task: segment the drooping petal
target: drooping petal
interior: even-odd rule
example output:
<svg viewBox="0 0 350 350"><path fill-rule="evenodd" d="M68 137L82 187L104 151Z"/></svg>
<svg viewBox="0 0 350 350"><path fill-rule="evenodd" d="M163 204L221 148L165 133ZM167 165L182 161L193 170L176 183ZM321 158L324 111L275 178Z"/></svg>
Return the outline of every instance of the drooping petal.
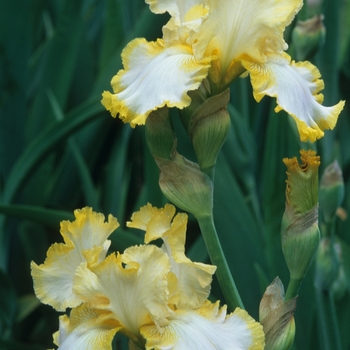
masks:
<svg viewBox="0 0 350 350"><path fill-rule="evenodd" d="M39 266L35 263L31 261L31 272L33 280L35 293L37 297L42 303L50 305L58 311L64 311L69 307L74 307L80 304L82 300L72 292L73 279L75 270L82 260L73 247L56 243L49 248L45 262Z"/></svg>
<svg viewBox="0 0 350 350"><path fill-rule="evenodd" d="M210 13L208 17L201 27L194 50L196 57L201 57L205 51L205 55L217 55L218 59L214 61L209 74L210 79L216 84L227 85L238 74L242 73L239 61L243 58L248 58L253 61L262 62L266 61L265 54L273 52L278 53L288 48L283 38L283 33L286 26L290 24L296 14L300 9L302 5L302 0L282 0L278 1L274 0L252 0L248 1L244 0L209 0Z"/></svg>
<svg viewBox="0 0 350 350"><path fill-rule="evenodd" d="M317 68L308 62L304 62L294 63L286 53L278 56L274 55L270 57L268 61L264 63L256 63L248 61L243 62L244 67L249 71L254 92L255 99L259 102L265 94L276 98L278 105L275 110L277 112L283 109L293 117L296 122L301 141L305 141L309 140L313 142L324 135L324 130L333 129L336 124L338 116L344 105L343 100L331 107L322 106L323 95L319 93L324 87L324 82L320 79L320 74Z"/></svg>
<svg viewBox="0 0 350 350"><path fill-rule="evenodd" d="M144 39L135 39L129 43L123 51L122 56L124 67L111 81L114 93L104 92L102 102L106 109L110 111L114 118L119 113L120 118L132 126L145 124L146 119L150 112L164 106L175 107L182 109L190 104L191 100L186 92L197 89L207 74L210 64L210 58L199 60L195 59L189 46L180 45L165 47L162 40L154 42L148 42Z"/></svg>
<svg viewBox="0 0 350 350"><path fill-rule="evenodd" d="M139 329L142 325L151 323L152 319L156 324L167 324L166 317L169 311L167 306L168 292L167 288L170 265L167 255L158 247L151 245L147 246L136 246L126 249L123 255L111 255L98 265L91 268L82 265L77 269L73 291L93 307L111 311L123 327L124 332L134 337L139 335Z"/></svg>
<svg viewBox="0 0 350 350"><path fill-rule="evenodd" d="M58 311L64 311L68 307L74 307L82 303L81 299L72 292L73 280L76 268L83 262L87 262L91 265L96 264L105 258L110 242L107 238L119 225L116 219L110 215L108 219L109 221L105 223L103 214L93 212L91 208L84 208L74 212L76 219L74 222L65 221L61 222L61 233L66 243L54 244L49 248L45 262L39 266L32 261L31 266L35 295L44 303L52 306Z"/></svg>
<svg viewBox="0 0 350 350"><path fill-rule="evenodd" d="M115 334L121 327L116 321L110 318L111 314L105 311L91 309L87 307L88 306L84 304L71 311L70 316L64 315L60 317L59 327L59 331L54 334L54 343L59 346L58 350L82 350L91 349L112 350L112 341Z"/></svg>
<svg viewBox="0 0 350 350"><path fill-rule="evenodd" d="M201 309L194 311L175 311L171 316L169 325L165 327L159 332L157 328L153 326L146 326L142 327L141 331L143 335L147 340L146 349L151 349L155 348L161 350L169 349L178 350L191 350L195 349L218 350L259 350L264 348L264 334L261 325L253 320L245 310L237 309L230 315L226 317L226 307L218 308L218 303L209 305L209 301Z"/></svg>

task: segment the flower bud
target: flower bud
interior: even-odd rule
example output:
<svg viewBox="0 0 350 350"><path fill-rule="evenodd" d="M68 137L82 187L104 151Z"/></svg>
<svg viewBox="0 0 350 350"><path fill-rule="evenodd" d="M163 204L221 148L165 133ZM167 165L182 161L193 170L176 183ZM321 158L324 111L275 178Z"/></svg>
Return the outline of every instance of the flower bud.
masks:
<svg viewBox="0 0 350 350"><path fill-rule="evenodd" d="M319 195L320 209L323 219L326 223L330 223L335 215L337 210L341 204L344 198L345 192L344 187L344 183L341 169L336 159L334 162L327 166L321 178Z"/></svg>
<svg viewBox="0 0 350 350"><path fill-rule="evenodd" d="M316 259L316 264L315 283L316 287L322 290L326 291L330 291L334 285L335 291L340 287L336 285L339 274L340 262L340 252L336 245L332 242L332 238L328 237L323 237L320 243L320 246L317 252Z"/></svg>
<svg viewBox="0 0 350 350"><path fill-rule="evenodd" d="M296 306L296 297L287 301L284 301L284 288L281 280L277 277L267 288L260 303L259 312L259 316L260 322L263 326L265 335L265 350L286 350L290 349L294 341L295 333L295 328L294 313Z"/></svg>
<svg viewBox="0 0 350 350"><path fill-rule="evenodd" d="M281 235L282 237L282 248L285 259L290 272L291 279L301 281L304 277L315 255L320 239L320 235L318 225L318 176L319 158L314 151L308 151L300 150L302 163L300 166L295 156L293 159L282 159L287 167L286 206L282 221Z"/></svg>
<svg viewBox="0 0 350 350"><path fill-rule="evenodd" d="M175 145L175 137L173 127L169 115L168 108L164 107L156 110L151 113L148 117L146 121L146 140L151 153L153 157L157 157L166 159L170 159L174 149Z"/></svg>
<svg viewBox="0 0 350 350"><path fill-rule="evenodd" d="M295 50L295 58L299 61L309 60L317 51L324 42L325 40L325 28L323 22L324 16L321 14L313 17L305 21L298 21L292 32L292 40Z"/></svg>
<svg viewBox="0 0 350 350"><path fill-rule="evenodd" d="M204 101L194 112L191 117L188 127L189 134L192 140L193 145L198 161L200 168L204 171L214 168L218 154L226 138L230 125L230 117L226 107L229 101L230 96L229 89L226 89L225 91L218 95L213 96Z"/></svg>
<svg viewBox="0 0 350 350"><path fill-rule="evenodd" d="M156 158L155 159L160 170L160 175L159 184L162 191L165 196L178 207L192 214L197 218L204 216L210 216L212 212L213 200L213 187L211 179L199 169L198 165L188 160L176 152L174 152L171 160Z"/></svg>
<svg viewBox="0 0 350 350"><path fill-rule="evenodd" d="M218 95L210 96L210 89L206 80L198 90L190 93L192 100L191 105L180 112L182 121L192 141L200 169L212 177L218 154L225 140L230 127L230 117L226 108L230 98L230 93L228 89Z"/></svg>

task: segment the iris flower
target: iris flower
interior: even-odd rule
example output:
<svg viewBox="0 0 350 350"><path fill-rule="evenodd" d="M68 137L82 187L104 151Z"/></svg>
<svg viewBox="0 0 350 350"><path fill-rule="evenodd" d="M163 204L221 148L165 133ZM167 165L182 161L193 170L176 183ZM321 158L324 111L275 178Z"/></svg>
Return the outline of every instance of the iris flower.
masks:
<svg viewBox="0 0 350 350"><path fill-rule="evenodd" d="M191 102L188 92L198 89L204 78L208 79L213 93L218 93L227 88L234 79L243 74L250 74L254 97L258 103L265 95L277 98L276 112L284 110L294 118L302 141L314 141L324 135L324 130L333 128L344 105L343 100L331 107L322 107L323 95L319 93L324 87L318 69L309 62L294 62L285 51L288 47L283 38L283 33L302 6L302 0L146 0L152 12L158 14L168 12L171 18L163 28L163 38L153 42L148 42L142 38L133 39L122 52L123 68L112 79L111 83L114 94L104 91L102 103L114 118L118 116L132 126L145 124L148 115L153 111L164 106L182 108L189 106Z"/></svg>
<svg viewBox="0 0 350 350"><path fill-rule="evenodd" d="M193 262L184 254L187 215L182 213L175 215L175 209L171 204L159 209L148 204L133 215L127 226L144 230L146 244L127 248L123 254L115 253L106 256L106 249L109 245L107 238L112 231L118 227L117 220L110 215L108 221L104 223L104 215L93 212L90 207L75 211L76 221L61 223L61 232L65 243L55 244L49 248L46 260L43 265L31 264L35 293L43 303L49 304L59 311L72 307L71 314L60 316L59 331L54 334L54 342L61 349L111 349L111 343L114 336L118 331L128 336L134 347L150 349L242 349L258 350L264 348L264 337L262 326L251 318L246 311L238 308L227 316L226 306L219 308L219 302L212 303L207 299L210 292L210 287L216 266ZM164 242L161 247L148 243L159 238Z"/></svg>

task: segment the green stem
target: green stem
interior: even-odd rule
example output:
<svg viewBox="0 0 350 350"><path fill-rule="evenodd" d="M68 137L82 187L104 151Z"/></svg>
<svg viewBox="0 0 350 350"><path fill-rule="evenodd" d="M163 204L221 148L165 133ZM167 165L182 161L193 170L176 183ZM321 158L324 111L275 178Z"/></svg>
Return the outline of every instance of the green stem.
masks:
<svg viewBox="0 0 350 350"><path fill-rule="evenodd" d="M237 307L244 309L244 306L229 268L223 251L219 240L213 220L213 216L205 216L203 217L198 217L197 219L206 245L209 256L213 265L217 266L216 275L227 304L229 310L233 310Z"/></svg>
<svg viewBox="0 0 350 350"><path fill-rule="evenodd" d="M302 279L290 279L286 293L285 298L286 301L293 298L297 296L302 282Z"/></svg>
<svg viewBox="0 0 350 350"><path fill-rule="evenodd" d="M327 322L327 316L324 303L324 298L321 290L315 287L318 318L320 327L319 336L319 343L323 345L322 346L323 350L332 350L332 347L330 342L329 333L329 328Z"/></svg>
<svg viewBox="0 0 350 350"><path fill-rule="evenodd" d="M332 292L330 292L329 294L328 292L330 308L331 320L331 331L334 336L335 342L335 346L334 350L342 350L341 338L340 334L338 321L336 311L334 300L334 296Z"/></svg>

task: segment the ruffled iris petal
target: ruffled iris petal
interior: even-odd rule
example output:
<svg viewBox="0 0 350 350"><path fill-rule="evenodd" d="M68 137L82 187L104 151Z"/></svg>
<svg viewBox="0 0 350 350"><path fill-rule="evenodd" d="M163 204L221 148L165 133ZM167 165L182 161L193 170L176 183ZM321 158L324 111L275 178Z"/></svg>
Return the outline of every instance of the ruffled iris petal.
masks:
<svg viewBox="0 0 350 350"><path fill-rule="evenodd" d="M149 243L149 242L158 238L162 237L163 233L170 229L171 225L171 221L175 214L175 207L167 203L164 208L156 208L149 203L141 208L138 212L133 213L130 223L129 221L126 226L139 229L146 231L145 239L145 243Z"/></svg>
<svg viewBox="0 0 350 350"><path fill-rule="evenodd" d="M193 262L185 256L185 247L187 220L187 215L181 212L175 216L175 206L168 204L163 208L159 209L148 204L132 215L131 222L127 222L127 226L141 229L146 231L145 240L146 243L161 238L164 242L162 248L169 257L171 265L171 271L174 275L169 286L170 290L170 297L169 302L179 308L197 308L206 300L210 292L210 285L212 281L212 276L216 270L216 266Z"/></svg>
<svg viewBox="0 0 350 350"><path fill-rule="evenodd" d="M108 222L105 222L105 217L103 214L94 212L92 208L86 207L74 211L75 218L76 218L74 222L66 221L61 221L61 233L66 243L74 246L77 251L83 252L97 246L103 246L106 242L107 239L112 232L120 226L116 218L111 215L108 216Z"/></svg>
<svg viewBox="0 0 350 350"><path fill-rule="evenodd" d="M187 215L179 212L175 217L169 230L164 233L161 237L164 242L162 249L167 253L170 258L171 268L172 273L176 276L176 282L171 286L169 303L176 305L176 308L187 309L194 309L200 307L207 298L210 292L212 277L216 270L216 266L193 262L185 256L185 247L187 220Z"/></svg>
<svg viewBox="0 0 350 350"><path fill-rule="evenodd" d="M292 20L303 4L301 0L283 0L279 1L271 0L234 0L210 0L209 3L210 12L208 17L201 27L197 37L197 42L194 47L196 57L200 56L204 53L207 55L217 55L218 59L213 65L210 71L210 77L213 82L217 84L227 84L234 78L235 72L240 71L240 69L234 66L240 65L240 59L249 57L249 60L263 62L265 59L265 53L278 52L288 48L283 38L283 33L285 28Z"/></svg>
<svg viewBox="0 0 350 350"><path fill-rule="evenodd" d="M151 319L157 324L162 324L167 323L165 318L169 311L167 306L168 292L167 287L170 268L169 260L165 253L158 247L150 245L151 246L137 246L126 249L123 255L116 256L113 254L109 256L100 264L90 269L83 265L78 268L76 274L74 281L74 292L82 299L87 302L95 308L107 310L113 312L114 316L122 325L125 332L135 335L139 334L139 330L140 326L150 323Z"/></svg>
<svg viewBox="0 0 350 350"><path fill-rule="evenodd" d="M276 112L283 109L293 117L296 122L300 136L301 141L305 141L309 140L313 142L323 136L326 129L333 129L337 121L338 116L344 105L343 100L331 107L322 106L323 95L318 93L324 88L323 81L319 79L320 74L317 68L308 62L290 62L290 57L286 54L279 56L271 56L267 62L263 63L254 63L246 61L243 62L244 67L249 71L254 91L254 97L259 102L265 94L276 98L278 106L276 108Z"/></svg>
<svg viewBox="0 0 350 350"><path fill-rule="evenodd" d="M70 316L64 315L60 317L59 327L59 331L54 334L54 343L59 346L58 350L78 350L95 349L108 350L112 349L111 343L115 334L120 328L117 322L109 317L110 315L103 311L90 309L85 305L81 305L71 311Z"/></svg>
<svg viewBox="0 0 350 350"><path fill-rule="evenodd" d="M104 92L102 102L105 107L115 117L119 112L119 116L124 122L128 122L132 126L145 124L146 119L150 112L164 106L183 108L189 105L191 100L186 92L197 89L207 74L210 64L210 59L195 60L190 47L183 45L177 45L169 47L165 47L162 41L148 42L144 39L135 39L129 43L123 51L122 56L124 67L111 81L114 93Z"/></svg>
<svg viewBox="0 0 350 350"><path fill-rule="evenodd" d="M264 334L261 325L253 320L244 310L238 309L230 315L226 317L226 308L222 307L219 311L218 304L211 304L208 302L203 308L193 311L175 311L171 316L169 325L159 330L153 326L148 326L142 327L141 332L147 340L146 349L151 349L156 348L160 350L170 349L177 350L191 350L195 349L218 350L259 350L264 348Z"/></svg>
<svg viewBox="0 0 350 350"><path fill-rule="evenodd" d="M44 264L38 265L32 261L31 266L32 274L36 296L44 303L52 306L58 311L63 311L68 307L75 307L81 303L81 299L72 292L73 280L76 268L83 262L87 262L91 265L96 264L105 258L110 242L107 238L119 225L116 219L110 215L107 222L104 222L104 215L93 212L91 208L84 208L74 212L76 219L74 222L65 221L61 222L61 233L66 244L53 244L49 249Z"/></svg>

